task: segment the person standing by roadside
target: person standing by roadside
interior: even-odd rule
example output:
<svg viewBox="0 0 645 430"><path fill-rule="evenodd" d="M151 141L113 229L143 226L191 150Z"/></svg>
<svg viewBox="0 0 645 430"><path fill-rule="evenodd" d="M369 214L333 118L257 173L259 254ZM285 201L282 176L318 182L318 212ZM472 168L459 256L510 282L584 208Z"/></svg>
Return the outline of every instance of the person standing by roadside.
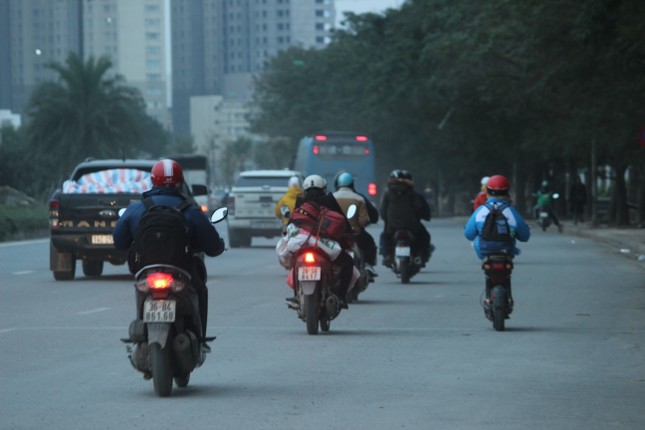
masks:
<svg viewBox="0 0 645 430"><path fill-rule="evenodd" d="M583 216L584 212L584 208L587 202L587 192L585 186L578 175L576 175L573 183L570 189L569 198L569 204L575 226L580 222L584 222Z"/></svg>

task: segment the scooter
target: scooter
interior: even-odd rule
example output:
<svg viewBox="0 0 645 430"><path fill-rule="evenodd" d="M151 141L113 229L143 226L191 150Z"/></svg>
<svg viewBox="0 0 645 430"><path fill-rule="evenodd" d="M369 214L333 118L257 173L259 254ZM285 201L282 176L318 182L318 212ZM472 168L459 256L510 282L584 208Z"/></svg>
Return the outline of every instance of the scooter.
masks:
<svg viewBox="0 0 645 430"><path fill-rule="evenodd" d="M552 220L548 212L545 207L537 207L536 209L538 214L537 219L538 226L543 230L541 231L546 231L551 224ZM559 199L559 194L556 193L552 196L554 200Z"/></svg>
<svg viewBox="0 0 645 430"><path fill-rule="evenodd" d="M411 231L404 229L395 230L394 236L395 246L394 258L392 266L392 269L397 276L400 277L402 284L407 284L413 276L417 274L423 266L423 258L413 250L412 245L414 241L414 237Z"/></svg>
<svg viewBox="0 0 645 430"><path fill-rule="evenodd" d="M359 276L354 287L347 293L348 300L351 302L357 301L359 294L365 291L370 283L375 281L374 279L367 269L363 253L357 243L354 243L352 249L348 252L353 259L355 266L359 272Z"/></svg>
<svg viewBox="0 0 645 430"><path fill-rule="evenodd" d="M513 311L514 303L511 293L511 275L513 267L512 259L505 254L494 254L485 258L482 265L486 278L486 287L482 295L481 302L486 318L492 322L493 326L496 331L505 331L505 321Z"/></svg>
<svg viewBox="0 0 645 430"><path fill-rule="evenodd" d="M171 395L174 380L176 386L182 388L188 385L191 372L204 363L207 351L202 345L202 326L199 310L197 293L191 283L191 274L178 267L166 264L156 264L143 267L135 276L135 284L137 304L137 317L129 326L129 337L121 340L125 343L130 361L134 368L144 374L144 379L152 379L155 393L162 398ZM212 223L220 222L226 218L228 211L227 207L221 207L214 212L211 218ZM203 338L207 343L213 341L216 337Z"/></svg>

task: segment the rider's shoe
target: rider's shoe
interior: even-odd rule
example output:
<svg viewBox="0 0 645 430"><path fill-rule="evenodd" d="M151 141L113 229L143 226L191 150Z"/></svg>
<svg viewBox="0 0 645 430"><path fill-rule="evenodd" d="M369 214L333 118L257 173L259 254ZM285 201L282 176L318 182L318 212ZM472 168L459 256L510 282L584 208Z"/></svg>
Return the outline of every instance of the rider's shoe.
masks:
<svg viewBox="0 0 645 430"><path fill-rule="evenodd" d="M391 256L384 256L382 262L383 266L388 267L392 267L392 265L393 261Z"/></svg>
<svg viewBox="0 0 645 430"><path fill-rule="evenodd" d="M290 297L288 297L285 299L287 304L289 308L296 309L300 308L299 307L299 303L297 298L292 296Z"/></svg>
<svg viewBox="0 0 645 430"><path fill-rule="evenodd" d="M340 298L339 296L338 301L338 305L340 309L348 309L348 307L347 300L344 298Z"/></svg>
<svg viewBox="0 0 645 430"><path fill-rule="evenodd" d="M367 272L372 276L370 277L377 277L378 275L378 274L373 266L371 265L366 264L366 268Z"/></svg>

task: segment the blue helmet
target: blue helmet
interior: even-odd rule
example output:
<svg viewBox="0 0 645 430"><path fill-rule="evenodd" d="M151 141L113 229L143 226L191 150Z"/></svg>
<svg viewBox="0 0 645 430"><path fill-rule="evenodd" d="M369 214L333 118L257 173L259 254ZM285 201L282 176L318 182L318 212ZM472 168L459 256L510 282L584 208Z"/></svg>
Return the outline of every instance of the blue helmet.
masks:
<svg viewBox="0 0 645 430"><path fill-rule="evenodd" d="M348 172L343 172L338 178L337 183L339 188L340 187L352 187L354 183L354 179L352 175Z"/></svg>

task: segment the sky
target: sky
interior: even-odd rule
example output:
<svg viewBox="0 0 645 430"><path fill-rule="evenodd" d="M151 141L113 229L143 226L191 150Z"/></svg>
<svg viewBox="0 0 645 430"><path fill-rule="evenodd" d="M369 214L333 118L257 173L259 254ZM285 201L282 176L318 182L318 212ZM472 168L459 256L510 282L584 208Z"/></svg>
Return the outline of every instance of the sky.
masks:
<svg viewBox="0 0 645 430"><path fill-rule="evenodd" d="M337 19L337 26L340 26L340 20L344 17L343 12L346 11L358 14L370 12L377 13L381 13L390 8L398 9L402 4L404 0L335 0Z"/></svg>

